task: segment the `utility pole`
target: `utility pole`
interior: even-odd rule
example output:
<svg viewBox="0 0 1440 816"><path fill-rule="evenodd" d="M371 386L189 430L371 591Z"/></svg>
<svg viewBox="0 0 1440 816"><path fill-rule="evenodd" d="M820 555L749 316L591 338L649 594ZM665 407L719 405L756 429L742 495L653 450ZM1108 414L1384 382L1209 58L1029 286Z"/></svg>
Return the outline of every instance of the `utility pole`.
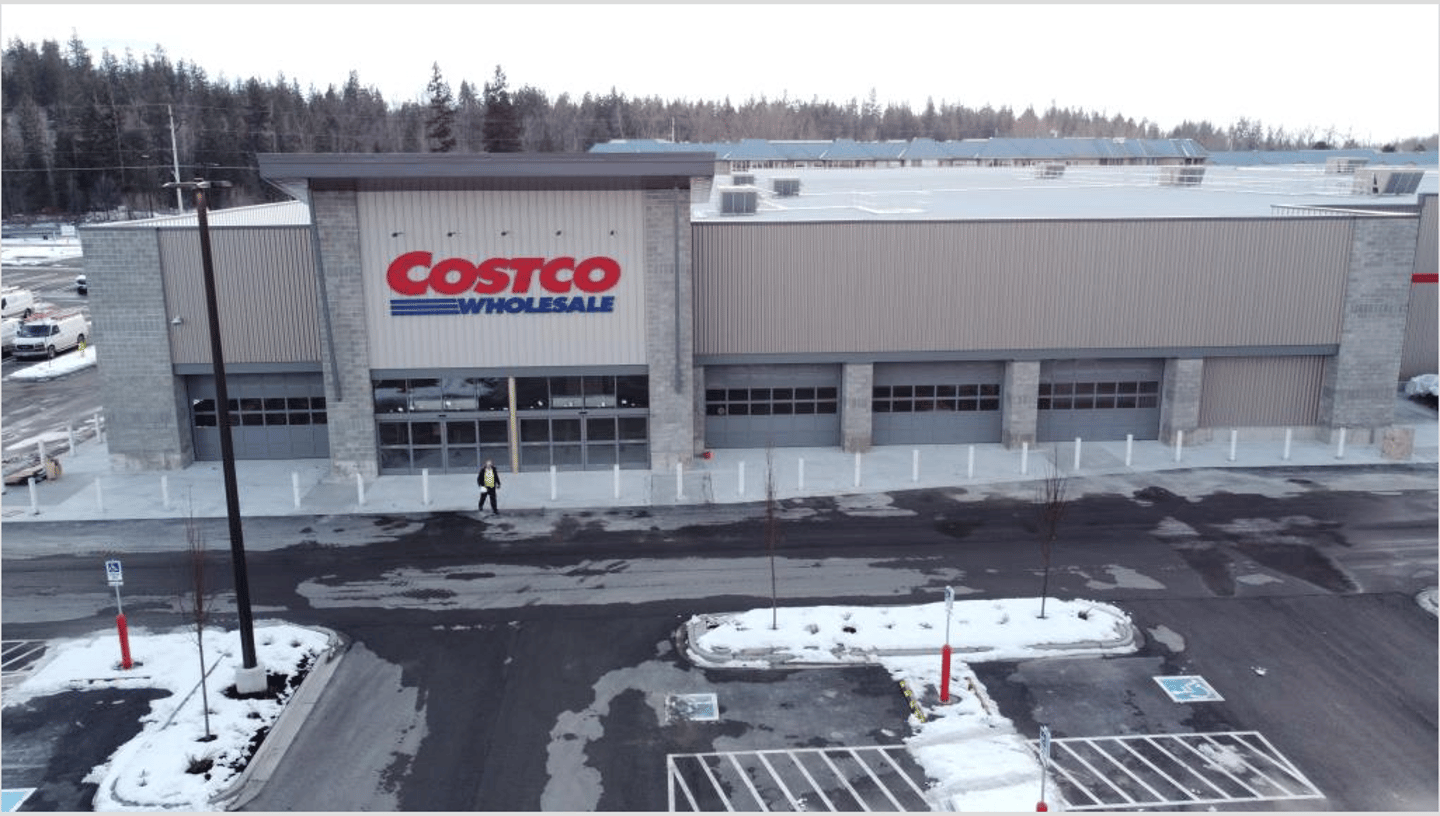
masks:
<svg viewBox="0 0 1440 816"><path fill-rule="evenodd" d="M173 172L178 212L183 213L184 209L183 192L180 186L180 167L178 159L178 151L172 105L167 105L167 111L169 118Z"/></svg>
<svg viewBox="0 0 1440 816"><path fill-rule="evenodd" d="M225 493L242 653L242 667L236 671L236 691L241 694L263 693L267 687L265 672L257 661L236 476L228 396L220 329L207 212L206 189L230 187L230 182L197 179L190 182L168 182L165 187L193 190L198 222L218 417Z"/></svg>

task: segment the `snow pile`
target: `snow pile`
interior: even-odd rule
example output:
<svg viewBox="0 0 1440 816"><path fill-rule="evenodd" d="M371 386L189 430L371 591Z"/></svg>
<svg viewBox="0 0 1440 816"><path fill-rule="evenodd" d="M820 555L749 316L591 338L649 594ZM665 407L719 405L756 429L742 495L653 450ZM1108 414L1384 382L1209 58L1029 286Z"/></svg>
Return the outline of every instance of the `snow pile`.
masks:
<svg viewBox="0 0 1440 816"><path fill-rule="evenodd" d="M41 381L53 379L96 365L96 349L94 345L87 345L83 351L79 350L59 355L53 359L25 367L11 374L7 379L17 381Z"/></svg>
<svg viewBox="0 0 1440 816"><path fill-rule="evenodd" d="M132 628L129 639L133 666L128 670L121 670L118 637L114 631L52 644L46 658L25 681L6 693L6 706L17 705L39 696L73 690L101 688L163 689L171 695L153 701L138 736L117 750L105 764L95 767L85 781L99 785L93 805L96 811L175 809L199 811L217 810L211 799L237 780L264 735L271 728L303 673L329 645L330 634L287 624L257 624L255 631L256 658L269 674L288 677L288 683L277 699L238 699L233 697L234 669L241 663L239 633L207 628L204 643L208 673L204 690L208 696L210 740L205 741L206 725L200 688L199 649L193 629L159 634Z"/></svg>
<svg viewBox="0 0 1440 816"><path fill-rule="evenodd" d="M48 240L32 238L20 239L6 239L0 246L0 263L17 266L38 265L66 259L82 257L81 245L78 237L56 237Z"/></svg>

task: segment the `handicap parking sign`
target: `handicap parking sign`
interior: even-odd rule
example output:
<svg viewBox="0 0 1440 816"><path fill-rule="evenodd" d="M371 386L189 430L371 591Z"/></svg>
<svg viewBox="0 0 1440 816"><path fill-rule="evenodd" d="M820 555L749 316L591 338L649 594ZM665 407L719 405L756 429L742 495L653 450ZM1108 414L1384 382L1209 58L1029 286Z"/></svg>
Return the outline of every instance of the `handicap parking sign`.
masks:
<svg viewBox="0 0 1440 816"><path fill-rule="evenodd" d="M1196 702L1223 701L1223 697L1216 692L1201 676L1195 675L1187 676L1155 676L1155 680L1174 702L1188 703Z"/></svg>
<svg viewBox="0 0 1440 816"><path fill-rule="evenodd" d="M118 586L123 584L123 578L122 565L119 560L108 560L105 562L106 574L108 583L113 586Z"/></svg>

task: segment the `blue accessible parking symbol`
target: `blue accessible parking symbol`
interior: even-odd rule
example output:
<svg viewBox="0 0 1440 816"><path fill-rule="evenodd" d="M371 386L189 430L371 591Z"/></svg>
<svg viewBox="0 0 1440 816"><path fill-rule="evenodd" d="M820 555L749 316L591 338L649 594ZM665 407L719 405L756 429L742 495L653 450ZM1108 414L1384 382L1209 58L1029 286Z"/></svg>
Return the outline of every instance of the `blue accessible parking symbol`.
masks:
<svg viewBox="0 0 1440 816"><path fill-rule="evenodd" d="M1201 676L1195 675L1188 676L1155 676L1155 680L1174 702L1188 703L1196 702L1223 701L1223 697L1216 692Z"/></svg>
<svg viewBox="0 0 1440 816"><path fill-rule="evenodd" d="M0 812L16 812L21 805L35 789L33 788L27 788L23 789L5 789L0 792Z"/></svg>

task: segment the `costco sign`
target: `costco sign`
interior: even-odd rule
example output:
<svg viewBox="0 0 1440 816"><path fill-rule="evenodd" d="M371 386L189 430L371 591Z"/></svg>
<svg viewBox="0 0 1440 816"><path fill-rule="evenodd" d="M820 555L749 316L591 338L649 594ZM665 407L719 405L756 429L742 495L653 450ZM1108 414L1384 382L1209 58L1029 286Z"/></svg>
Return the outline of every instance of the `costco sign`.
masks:
<svg viewBox="0 0 1440 816"><path fill-rule="evenodd" d="M610 295L621 279L621 266L614 259L600 255L580 260L570 257L545 258L541 257L490 258L478 263L462 258L447 258L436 262L429 251L411 251L397 257L387 266L386 283L393 292L404 297L390 300L391 316L471 314L598 313L613 313L615 297Z"/></svg>

